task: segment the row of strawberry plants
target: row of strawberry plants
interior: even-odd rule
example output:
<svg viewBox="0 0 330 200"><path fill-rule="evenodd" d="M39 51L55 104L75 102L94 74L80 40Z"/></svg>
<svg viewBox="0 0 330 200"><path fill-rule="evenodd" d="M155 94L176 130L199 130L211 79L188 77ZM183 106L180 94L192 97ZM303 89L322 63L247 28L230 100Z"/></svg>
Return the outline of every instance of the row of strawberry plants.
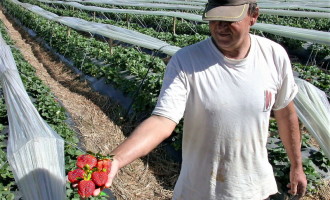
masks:
<svg viewBox="0 0 330 200"><path fill-rule="evenodd" d="M25 88L33 104L36 108L43 119L65 140L65 172L66 174L75 167L75 161L77 156L82 154L83 152L78 149L78 139L75 132L69 127L66 122L68 119L65 110L50 90L35 74L35 68L25 61L20 51L16 48L14 43L7 32L5 27L0 21L0 31L2 36L8 45L11 45L11 49L21 78ZM16 184L10 167L7 161L6 151L8 136L8 124L7 109L5 105L5 102L1 86L0 88L0 174L1 178L0 185L0 199L13 200L17 194L18 189ZM79 195L74 192L69 183L67 185L67 198L72 199L79 200Z"/></svg>
<svg viewBox="0 0 330 200"><path fill-rule="evenodd" d="M301 28L316 30L324 31L328 31L330 27L330 18L314 18L302 17L286 16L282 16L266 14L261 14L259 17L259 21L263 23L283 25ZM131 20L136 23L142 20L147 24L155 28L159 27L159 24L164 24L163 28L167 28L168 32L172 30L173 17L155 16L144 16L134 17L134 15L128 15L133 18ZM194 34L194 30L190 27L197 25L195 30L201 30L207 33L208 29L207 25L199 23L191 22L187 21L178 22L178 33L187 34ZM117 6L105 4L95 3L83 3L83 5L87 5L105 8L114 8L125 9L159 11L163 11L167 12L168 10L152 8L135 7L121 6ZM112 18L119 18L124 21L128 18L126 14L119 14L107 13L106 15ZM202 15L203 10L202 9L199 11L192 11L186 10L182 12L188 12L200 15Z"/></svg>
<svg viewBox="0 0 330 200"><path fill-rule="evenodd" d="M317 87L324 91L329 95L330 93L330 85L329 83L330 79L330 74L314 65L312 66L304 66L298 63L294 63L294 70L300 73L300 77L310 82ZM209 36L206 35L197 35L193 38L189 36L185 35L174 35L170 33L166 32L161 32L159 33L152 28L142 28L137 24L132 24L131 27L140 32L148 35L156 37L169 43L175 45L185 46L185 44L192 44L198 41L200 41ZM91 21L95 19L88 14L89 13L74 10L70 9L58 9L49 7L42 4L38 2L38 6L42 6L43 8L62 16L69 16L82 18ZM96 18L95 20L100 23L105 23L114 24L122 27L126 27L126 22L120 21L107 20ZM323 54L322 57L328 56L330 53L330 48L322 49ZM288 41L293 41L291 46L301 42L300 41L290 40ZM33 1L37 3L35 0L29 0L30 2Z"/></svg>
<svg viewBox="0 0 330 200"><path fill-rule="evenodd" d="M8 124L7 110L6 107L2 89L0 84L0 174L1 178L0 185L0 198L3 199L8 199L12 200L15 196L14 193L17 189L17 186L14 180L14 178L11 170L7 161L6 152L6 141L8 138L8 131L6 131ZM4 26L0 20L0 32L2 36L9 46L10 45L14 45L12 41L10 41L9 37L5 31Z"/></svg>
<svg viewBox="0 0 330 200"><path fill-rule="evenodd" d="M320 84L317 86L322 86L321 89L324 89L322 90L327 91L328 89L328 85L330 85L325 82L329 80L329 75L325 73L321 73L324 76L319 76L321 77L325 77L320 79L319 80ZM294 65L297 67L294 67L300 71L298 72L304 72L302 67L301 67L302 65ZM309 69L314 69L313 71L317 71L316 70L314 70L318 68L311 66L307 68ZM117 56L115 60L120 60L123 58L119 58ZM312 83L316 83L315 78L316 77L318 77L314 75L314 82ZM93 62L91 66L91 69L95 68L95 65L93 68ZM307 74L311 73L308 71L307 72L305 71L306 75ZM126 57L126 55L121 55L123 56L119 56L122 57ZM318 70L320 75L320 72L322 70ZM59 43L60 44L59 46L63 45L61 44L63 43ZM67 48L63 46L62 46L62 48ZM304 67L305 70L307 67ZM73 38L77 38L76 36ZM63 34L66 35L66 33ZM307 80L309 80L308 77ZM69 44L71 43L66 43ZM300 66L300 68L298 67ZM102 75L101 73L100 75Z"/></svg>
<svg viewBox="0 0 330 200"><path fill-rule="evenodd" d="M311 151L310 149L316 149L311 144L312 137L308 134L304 133L302 135L302 151L311 152L307 158L303 158L303 166L308 182L308 193L317 193L319 186L323 185L322 178L323 178L319 171L322 171L324 175L324 173L329 173L330 167L330 160L327 158L322 150L317 151L315 150ZM283 145L280 141L280 136L279 138L277 123L275 119L271 119L269 125L270 140L268 140L268 145L267 145L269 161L273 167L274 174L278 183L279 187L284 191L286 191L286 185L289 181L289 176L286 175L290 173L290 162L286 152Z"/></svg>
<svg viewBox="0 0 330 200"><path fill-rule="evenodd" d="M293 27L300 28L309 29L323 31L328 32L330 29L330 19L326 18L319 19L315 18L306 18L286 16L287 17L281 17L270 15L261 15L258 19L258 23L273 24ZM176 29L175 33L180 35L174 37L181 42L177 43L179 44L188 45L193 43L183 41L179 38L181 34L182 35L193 35L197 34L201 39L209 35L209 31L208 24L185 21L177 20L176 25ZM132 23L139 24L142 20L144 25L145 24L154 29L158 32L172 32L173 26L173 19L170 17L148 16L139 16L131 15L130 22L131 22L130 26L133 26ZM279 43L288 49L297 49L301 48L306 42L272 34L265 32L257 30L251 30L256 34L265 36ZM319 52L316 59L321 60L328 56L330 52L330 47L326 45L318 44L311 44L308 48L309 53L314 49L319 49L318 52ZM119 19L127 25L127 16L123 14L101 14L106 16L111 19ZM91 17L94 13L86 11ZM187 41L191 41L190 37ZM101 15L98 17L102 17ZM154 34L155 36L158 34Z"/></svg>
<svg viewBox="0 0 330 200"><path fill-rule="evenodd" d="M170 44L175 46L182 47L193 44L205 39L210 36L207 34L199 34L198 32L193 34L173 34L169 32L163 31L157 31L157 28L153 27L145 27L134 20L128 25L125 20L118 20L106 19L101 15L95 18L91 15L94 13L87 11L80 11L69 7L57 6L51 6L42 3L36 0L23 0L22 2L30 3L31 4L36 5L48 11L56 14L60 16L67 16L74 17L82 19L89 21L94 21L99 23L115 25L116 26L126 28L129 26L129 29L131 29L150 36L157 38ZM207 26L205 23L203 26ZM152 15L148 17L153 17ZM161 24L163 22L158 22ZM179 25L182 23L181 21ZM180 27L182 26L177 26Z"/></svg>
<svg viewBox="0 0 330 200"><path fill-rule="evenodd" d="M327 32L330 28L330 18L314 18L302 17L286 16L282 16L266 14L261 14L258 19L258 22L263 23L270 24L274 24L293 27L315 30L323 31ZM149 26L160 30L167 31L171 32L173 25L173 17L156 16L152 16L148 15L144 16L139 16L115 13L104 13L103 15L108 17L112 19L119 19L125 22L129 18L131 22L135 23L139 23L142 21ZM195 34L196 32L202 34L208 34L208 26L207 24L189 21L186 20L182 21L178 20L177 23L176 32L179 34ZM103 4L83 3L86 5L90 5L99 7L110 8L125 8L129 9L131 7L124 7L122 6L118 7L111 5ZM132 7L131 9L149 10L162 11L166 11L168 10L144 8L140 7ZM194 11L195 15L196 14L202 15L202 11ZM95 14L91 11L85 11L91 14ZM184 12L189 12L188 10Z"/></svg>
<svg viewBox="0 0 330 200"><path fill-rule="evenodd" d="M329 87L328 80L329 82L329 75L325 73L322 72L322 70L317 70L317 68L312 66L307 67L310 69L314 68L313 72L318 71L317 74L313 73L313 79L308 78L305 76L300 76L303 78L305 77L305 79L310 81L320 88L325 91L328 91ZM304 69L301 67L303 65L295 64L295 69L296 69L301 73L309 74L312 72L308 71L305 71L303 70L307 68L305 66ZM85 15L87 14L83 14L84 17L89 17ZM81 14L83 13L81 12L77 12ZM71 10L67 10L68 12ZM93 68L93 66L90 67ZM71 11L73 12L72 9ZM321 76L316 76L319 75ZM319 80L316 80L317 79Z"/></svg>
<svg viewBox="0 0 330 200"><path fill-rule="evenodd" d="M125 48L120 46L112 47L113 54L110 54L110 48L108 44L93 37L89 38L71 29L68 37L69 28L46 19L26 10L21 7L11 3L10 1L3 1L8 13L18 19L27 27L35 31L39 37L43 38L52 48L72 61L74 65L80 69L86 74L98 77L105 77L107 81L112 84L117 88L122 90L125 94L135 99L133 107L139 111L147 111L151 109L156 101L160 86L163 72L165 67L164 63L160 58L151 56L145 53L139 52L136 48L130 47ZM142 80L144 88L139 89ZM149 67L151 69L147 75Z"/></svg>
<svg viewBox="0 0 330 200"><path fill-rule="evenodd" d="M165 41L173 45L181 47L189 45L205 39L209 34L208 24L177 20L175 34L172 33L173 25L173 18L171 17L149 16L151 15L141 16L123 14L105 13L101 13L89 11L78 11L69 6L53 5L53 9L46 5L35 0L24 0L42 7L48 10L64 16L69 16L82 18L89 21L95 20L97 22L111 24L123 27L128 27L128 22L130 28ZM330 19L326 18L317 19L317 18L296 17L286 16L277 16L264 14L259 16L258 23L274 24L293 27L316 30L327 32L330 28ZM288 49L300 49L306 42L276 35L265 32L254 30L253 32L259 35L263 35L283 45ZM316 60L322 60L330 54L330 46L319 44L315 44L315 43L308 46L308 52L317 51ZM97 6L101 6L98 3ZM102 5L106 7L110 6ZM105 16L107 20L104 19Z"/></svg>
<svg viewBox="0 0 330 200"><path fill-rule="evenodd" d="M299 78L306 80L323 91L330 97L330 75L329 71L325 71L314 65L307 66L299 63L293 63L293 70L299 73Z"/></svg>

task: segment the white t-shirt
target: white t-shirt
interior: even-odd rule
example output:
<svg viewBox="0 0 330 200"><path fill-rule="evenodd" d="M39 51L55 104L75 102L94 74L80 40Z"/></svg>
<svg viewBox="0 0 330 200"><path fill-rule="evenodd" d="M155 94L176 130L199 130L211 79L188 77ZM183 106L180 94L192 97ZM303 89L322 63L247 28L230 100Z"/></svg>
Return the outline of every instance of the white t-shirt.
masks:
<svg viewBox="0 0 330 200"><path fill-rule="evenodd" d="M251 46L249 54L245 59L237 60L226 58L216 47L210 38L198 43L181 49L174 55L168 64L159 98L153 114L166 117L178 123L184 115L182 154L183 161L180 175L175 187L173 200L261 200L277 192L277 188L272 168L269 162L266 148L270 111L283 108L292 101L297 92L297 87L294 81L290 61L286 52L279 44L262 37L251 35Z"/></svg>

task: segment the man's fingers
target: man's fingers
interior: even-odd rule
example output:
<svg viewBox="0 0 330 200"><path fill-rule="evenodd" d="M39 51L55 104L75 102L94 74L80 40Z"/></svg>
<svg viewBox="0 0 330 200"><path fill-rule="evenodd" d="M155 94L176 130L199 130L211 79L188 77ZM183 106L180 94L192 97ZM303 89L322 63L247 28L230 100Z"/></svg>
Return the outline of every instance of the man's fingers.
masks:
<svg viewBox="0 0 330 200"><path fill-rule="evenodd" d="M115 176L113 172L111 171L108 176L108 179L105 185L106 188L108 188L112 185L112 181L114 177Z"/></svg>
<svg viewBox="0 0 330 200"><path fill-rule="evenodd" d="M293 195L295 196L291 199L299 199L305 195L306 191L306 185L302 183L298 184L289 183L287 186L289 188L288 193Z"/></svg>
<svg viewBox="0 0 330 200"><path fill-rule="evenodd" d="M291 198L293 199L299 199L305 195L307 184L306 176L305 175L302 168L292 168L290 171L290 185L288 185L289 191L287 192L295 196L293 197Z"/></svg>
<svg viewBox="0 0 330 200"><path fill-rule="evenodd" d="M290 190L288 192L293 195L296 195L297 193L297 184L293 183L291 183L290 186Z"/></svg>
<svg viewBox="0 0 330 200"><path fill-rule="evenodd" d="M101 188L98 188L94 190L93 195L94 196L98 196L100 194L101 190Z"/></svg>
<svg viewBox="0 0 330 200"><path fill-rule="evenodd" d="M107 183L106 181L105 187L108 188L112 185L112 179L114 178L109 175L108 178Z"/></svg>
<svg viewBox="0 0 330 200"><path fill-rule="evenodd" d="M109 174L108 175L108 179L105 185L106 188L109 188L112 184L112 182L114 178L115 177L118 170L118 164L115 159L114 161L113 159L112 166L112 167Z"/></svg>
<svg viewBox="0 0 330 200"><path fill-rule="evenodd" d="M305 195L306 191L306 187L303 186L305 185L299 185L297 189L297 194L299 197L303 197Z"/></svg>

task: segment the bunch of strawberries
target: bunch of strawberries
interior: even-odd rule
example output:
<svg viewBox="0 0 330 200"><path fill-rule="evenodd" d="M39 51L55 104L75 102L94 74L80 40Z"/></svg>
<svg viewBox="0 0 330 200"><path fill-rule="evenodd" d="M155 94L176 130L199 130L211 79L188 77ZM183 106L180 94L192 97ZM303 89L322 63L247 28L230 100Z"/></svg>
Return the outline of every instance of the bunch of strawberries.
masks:
<svg viewBox="0 0 330 200"><path fill-rule="evenodd" d="M100 188L102 192L108 179L108 174L110 173L112 158L111 156L108 157L97 154L95 156L91 154L85 154L77 157L76 165L78 168L74 170L68 172L68 179L72 184L77 185L78 193L82 198L86 198L92 196L95 189Z"/></svg>

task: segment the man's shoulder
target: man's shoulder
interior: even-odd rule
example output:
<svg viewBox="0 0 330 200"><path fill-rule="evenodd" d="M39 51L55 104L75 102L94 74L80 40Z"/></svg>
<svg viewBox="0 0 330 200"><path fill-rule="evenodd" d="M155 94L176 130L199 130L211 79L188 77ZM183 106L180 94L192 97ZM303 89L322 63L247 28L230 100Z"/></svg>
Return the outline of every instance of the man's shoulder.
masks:
<svg viewBox="0 0 330 200"><path fill-rule="evenodd" d="M276 52L278 54L282 53L286 54L286 51L283 46L276 42L272 40L265 37L260 36L256 35L252 35L252 36L256 42L255 43L257 47L263 51L267 51L267 50L271 52L272 53Z"/></svg>
<svg viewBox="0 0 330 200"><path fill-rule="evenodd" d="M272 44L275 43L275 42L265 37L258 35L251 34L252 37L256 39L256 40L260 42L264 42Z"/></svg>

